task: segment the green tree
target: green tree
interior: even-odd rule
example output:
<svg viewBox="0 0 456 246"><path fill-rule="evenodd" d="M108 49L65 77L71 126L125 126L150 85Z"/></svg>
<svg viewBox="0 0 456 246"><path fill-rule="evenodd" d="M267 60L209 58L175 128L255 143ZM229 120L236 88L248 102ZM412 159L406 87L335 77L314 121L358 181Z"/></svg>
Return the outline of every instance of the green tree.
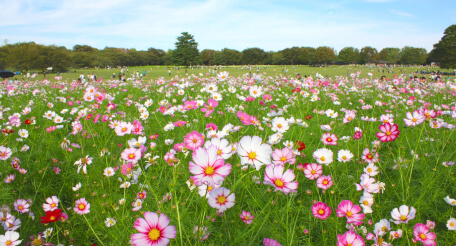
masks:
<svg viewBox="0 0 456 246"><path fill-rule="evenodd" d="M242 53L236 50L225 48L220 51L221 52L216 52L216 54L214 56L214 64L221 65L237 65L240 63L241 59Z"/></svg>
<svg viewBox="0 0 456 246"><path fill-rule="evenodd" d="M336 59L336 55L335 54L334 49L329 47L323 46L324 47L319 47L316 49L315 60L316 63L325 64L325 67L329 61L330 63Z"/></svg>
<svg viewBox="0 0 456 246"><path fill-rule="evenodd" d="M241 61L242 59L242 64L249 64L254 65L259 64L257 65L264 64L267 57L267 55L265 51L259 48L249 48L242 51L242 56Z"/></svg>
<svg viewBox="0 0 456 246"><path fill-rule="evenodd" d="M148 64L153 65L163 65L164 63L164 57L166 53L166 52L162 50L153 48L149 48L147 52L148 54Z"/></svg>
<svg viewBox="0 0 456 246"><path fill-rule="evenodd" d="M309 65L314 62L315 59L316 49L312 47L300 47L298 53L299 51L298 61L299 59L299 64L305 64Z"/></svg>
<svg viewBox="0 0 456 246"><path fill-rule="evenodd" d="M456 68L456 25L452 25L444 30L444 35L438 43L434 45L434 49L430 53L429 57L431 62L438 62L442 68Z"/></svg>
<svg viewBox="0 0 456 246"><path fill-rule="evenodd" d="M398 48L393 48L389 47L387 48L383 48L379 53L379 60L384 61L385 61L396 64L398 63L401 57L401 50Z"/></svg>
<svg viewBox="0 0 456 246"><path fill-rule="evenodd" d="M186 32L183 32L182 35L177 38L178 41L175 44L176 48L173 52L172 58L172 62L177 65L181 65L188 66L192 64L198 64L200 60L198 47L198 43L195 40L193 36Z"/></svg>
<svg viewBox="0 0 456 246"><path fill-rule="evenodd" d="M428 56L427 51L423 48L418 48L407 46L406 46L401 50L401 54L400 63L405 64L424 64L426 61Z"/></svg>
<svg viewBox="0 0 456 246"><path fill-rule="evenodd" d="M290 65L300 64L300 51L299 47L293 47L291 48L287 48L281 51L282 54L285 59L285 64Z"/></svg>
<svg viewBox="0 0 456 246"><path fill-rule="evenodd" d="M73 51L76 52L94 52L99 50L88 45L76 45L74 46L73 47Z"/></svg>
<svg viewBox="0 0 456 246"><path fill-rule="evenodd" d="M213 62L216 51L214 50L208 49L206 49L201 52L201 56L203 64L211 66Z"/></svg>
<svg viewBox="0 0 456 246"><path fill-rule="evenodd" d="M7 60L8 60L9 53L9 49L10 49L9 45L2 45L4 46L0 46L0 70L5 70L8 64Z"/></svg>
<svg viewBox="0 0 456 246"><path fill-rule="evenodd" d="M66 72L68 68L71 64L70 54L66 47L60 46L60 47L53 45L45 47L42 50L44 58L43 66L42 69L44 69L44 67L52 67L54 72Z"/></svg>
<svg viewBox="0 0 456 246"><path fill-rule="evenodd" d="M272 55L272 64L276 65L280 65L287 64L287 61L285 57L284 56L282 51L277 51L279 52L274 52Z"/></svg>
<svg viewBox="0 0 456 246"><path fill-rule="evenodd" d="M357 48L351 47L345 47L339 52L338 56L338 60L348 64L356 63L359 59L359 51Z"/></svg>
<svg viewBox="0 0 456 246"><path fill-rule="evenodd" d="M374 62L379 61L379 57L377 49L369 46L368 46L361 48L360 55L361 59L360 60L361 63L370 63Z"/></svg>

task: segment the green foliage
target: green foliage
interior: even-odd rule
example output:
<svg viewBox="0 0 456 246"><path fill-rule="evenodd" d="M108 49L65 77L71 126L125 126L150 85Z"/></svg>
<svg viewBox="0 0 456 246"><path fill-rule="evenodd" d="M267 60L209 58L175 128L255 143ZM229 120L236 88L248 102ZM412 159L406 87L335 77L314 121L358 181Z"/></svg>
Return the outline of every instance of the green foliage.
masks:
<svg viewBox="0 0 456 246"><path fill-rule="evenodd" d="M214 64L225 65L236 65L240 64L242 55L242 53L236 50L225 48L218 52L214 55Z"/></svg>
<svg viewBox="0 0 456 246"><path fill-rule="evenodd" d="M438 62L442 68L456 68L456 25L452 25L445 29L444 35L438 43L434 44L434 48L431 52L429 56L431 62Z"/></svg>
<svg viewBox="0 0 456 246"><path fill-rule="evenodd" d="M316 49L315 60L316 63L324 64L326 66L327 63L330 62L334 61L336 59L336 55L335 54L334 49L329 47L323 46L324 47L319 47Z"/></svg>
<svg viewBox="0 0 456 246"><path fill-rule="evenodd" d="M379 56L380 61L386 61L392 64L397 64L399 61L401 57L401 50L398 48L393 48L387 47L389 48L385 48L380 51Z"/></svg>
<svg viewBox="0 0 456 246"><path fill-rule="evenodd" d="M360 52L360 63L362 64L375 62L379 61L379 55L377 49L369 46L365 46L367 47L363 47Z"/></svg>
<svg viewBox="0 0 456 246"><path fill-rule="evenodd" d="M425 63L427 59L428 55L426 50L423 48L416 48L408 46L406 46L401 50L401 54L400 63L403 64L412 64L421 65Z"/></svg>
<svg viewBox="0 0 456 246"><path fill-rule="evenodd" d="M337 58L338 58L338 60L343 62L346 64L352 64L356 63L359 59L360 54L358 49L353 47L346 47L341 50L340 51Z"/></svg>
<svg viewBox="0 0 456 246"><path fill-rule="evenodd" d="M178 41L174 44L177 46L173 52L172 58L173 64L177 65L181 65L188 66L192 65L200 64L201 60L199 55L198 44L195 40L193 36L186 32L183 32L182 35L177 38Z"/></svg>
<svg viewBox="0 0 456 246"><path fill-rule="evenodd" d="M206 49L201 52L202 61L204 65L211 65L214 59L216 52L215 50L207 49Z"/></svg>
<svg viewBox="0 0 456 246"><path fill-rule="evenodd" d="M249 65L260 65L265 64L265 63L267 56L266 52L263 50L259 48L249 48L242 51L242 64Z"/></svg>

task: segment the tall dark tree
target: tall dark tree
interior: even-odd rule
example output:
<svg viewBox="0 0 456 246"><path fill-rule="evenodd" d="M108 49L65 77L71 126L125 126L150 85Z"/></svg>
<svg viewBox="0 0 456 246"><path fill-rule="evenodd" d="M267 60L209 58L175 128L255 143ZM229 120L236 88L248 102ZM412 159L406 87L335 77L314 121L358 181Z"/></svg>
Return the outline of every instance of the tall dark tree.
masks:
<svg viewBox="0 0 456 246"><path fill-rule="evenodd" d="M369 46L365 46L367 47L363 47L360 52L361 60L360 62L363 63L370 63L379 61L379 57L377 49Z"/></svg>
<svg viewBox="0 0 456 246"><path fill-rule="evenodd" d="M249 65L247 64L253 65L260 64L264 64L267 56L265 51L259 48L249 48L242 51L242 64Z"/></svg>
<svg viewBox="0 0 456 246"><path fill-rule="evenodd" d="M312 47L300 47L299 50L299 56L298 56L300 65L301 64L305 64L309 65L314 62L315 59L316 49Z"/></svg>
<svg viewBox="0 0 456 246"><path fill-rule="evenodd" d="M237 65L240 63L241 59L242 53L236 50L225 48L220 51L221 52L216 52L215 56L214 57L214 64L221 65Z"/></svg>
<svg viewBox="0 0 456 246"><path fill-rule="evenodd" d="M316 49L315 60L316 63L325 64L325 67L329 61L330 62L331 62L335 60L336 56L333 48L332 48L324 46L323 47L319 47Z"/></svg>
<svg viewBox="0 0 456 246"><path fill-rule="evenodd" d="M290 47L292 48L287 48L281 51L286 61L286 64L294 65L299 64L301 64L299 54L300 56L300 51L299 47Z"/></svg>
<svg viewBox="0 0 456 246"><path fill-rule="evenodd" d="M384 61L395 64L398 63L401 57L401 51L399 48L395 48L387 47L388 48L383 48L379 53L379 60Z"/></svg>
<svg viewBox="0 0 456 246"><path fill-rule="evenodd" d="M427 59L428 55L426 50L423 48L418 48L407 46L406 46L401 50L401 54L400 63L405 64L411 64L415 65L416 64L420 65L425 63Z"/></svg>
<svg viewBox="0 0 456 246"><path fill-rule="evenodd" d="M195 40L193 36L186 32L183 32L182 35L177 38L178 41L175 43L176 49L173 51L172 56L172 60L174 64L188 66L192 64L198 64L200 60L198 47L198 43Z"/></svg>
<svg viewBox="0 0 456 246"><path fill-rule="evenodd" d="M441 68L456 68L456 25L452 25L444 30L444 35L438 43L434 44L434 48L431 52L429 56L430 56L430 61L434 62L439 62Z"/></svg>
<svg viewBox="0 0 456 246"><path fill-rule="evenodd" d="M356 63L359 59L359 51L357 48L351 47L345 47L339 52L338 56L338 60L343 62L347 64L354 63Z"/></svg>
<svg viewBox="0 0 456 246"><path fill-rule="evenodd" d="M215 50L207 49L206 49L201 52L201 56L203 64L211 66L212 64L213 66L213 62L216 52Z"/></svg>

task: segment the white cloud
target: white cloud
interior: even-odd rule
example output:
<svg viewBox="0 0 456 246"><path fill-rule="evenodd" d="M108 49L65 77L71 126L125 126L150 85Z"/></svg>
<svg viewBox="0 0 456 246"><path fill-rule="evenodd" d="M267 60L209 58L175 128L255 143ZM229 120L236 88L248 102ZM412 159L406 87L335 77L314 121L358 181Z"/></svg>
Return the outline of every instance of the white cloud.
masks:
<svg viewBox="0 0 456 246"><path fill-rule="evenodd" d="M400 16L407 17L414 17L414 15L410 13L398 10L393 9L389 11L391 12L390 13Z"/></svg>

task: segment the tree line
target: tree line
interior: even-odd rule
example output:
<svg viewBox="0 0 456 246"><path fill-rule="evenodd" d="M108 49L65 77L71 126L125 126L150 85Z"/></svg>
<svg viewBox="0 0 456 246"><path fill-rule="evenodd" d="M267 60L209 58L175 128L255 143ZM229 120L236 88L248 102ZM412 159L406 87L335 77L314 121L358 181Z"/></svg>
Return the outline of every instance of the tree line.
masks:
<svg viewBox="0 0 456 246"><path fill-rule="evenodd" d="M193 36L184 31L177 39L176 48L166 51L150 47L147 51L139 51L134 49L107 47L99 49L86 45L75 45L72 50L62 46L51 45L47 46L30 42L0 45L0 69L13 68L20 71L37 70L44 70L48 67L53 67L53 71L66 71L71 68L95 67L93 66L105 67L159 65L177 65L181 66L202 65L311 65L344 64L356 64L379 63L419 65L439 62L442 68L456 67L456 25L452 25L445 30L445 35L439 43L434 45L434 49L428 54L426 49L407 46L400 48L384 48L379 51L375 48L367 46L360 49L353 47L346 47L337 52L333 48L324 46L315 48L311 47L292 47L277 51L266 51L260 48L248 48L242 51L226 48L219 50L205 49L199 52L198 45Z"/></svg>

